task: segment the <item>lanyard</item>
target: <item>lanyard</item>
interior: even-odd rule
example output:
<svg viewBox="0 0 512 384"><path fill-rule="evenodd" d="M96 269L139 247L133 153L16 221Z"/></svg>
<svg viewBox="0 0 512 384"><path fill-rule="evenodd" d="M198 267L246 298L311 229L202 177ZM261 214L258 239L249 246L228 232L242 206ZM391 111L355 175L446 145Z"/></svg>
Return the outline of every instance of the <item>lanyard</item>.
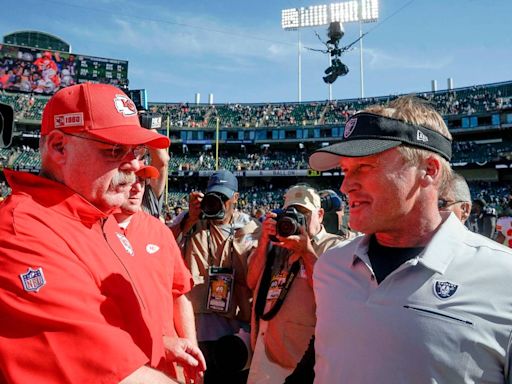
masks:
<svg viewBox="0 0 512 384"><path fill-rule="evenodd" d="M230 232L227 239L223 244L223 246L220 250L220 256L219 253L219 249L217 252L217 256L219 256L219 267L222 266L222 256L229 242L229 251L230 267L234 269L233 264L234 232L233 217L230 224ZM207 226L207 232L208 254L208 267L214 267L214 253L212 248L213 246L213 240L211 239L211 235L210 231L211 225L210 221L208 221Z"/></svg>
<svg viewBox="0 0 512 384"><path fill-rule="evenodd" d="M272 273L271 269L275 258L275 247L268 255L265 267L256 299L255 308L256 316L261 318L262 320L269 321L277 314L281 307L291 286L292 283L299 272L300 268L300 264L299 260L295 261L290 268L286 280L276 301L270 310L265 313L263 313L271 279Z"/></svg>

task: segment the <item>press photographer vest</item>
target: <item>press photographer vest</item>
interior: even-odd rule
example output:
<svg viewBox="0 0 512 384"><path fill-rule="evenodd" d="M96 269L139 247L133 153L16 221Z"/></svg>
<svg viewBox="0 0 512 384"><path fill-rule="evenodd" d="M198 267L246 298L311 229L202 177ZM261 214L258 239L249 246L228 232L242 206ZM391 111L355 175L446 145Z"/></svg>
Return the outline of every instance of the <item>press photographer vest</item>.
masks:
<svg viewBox="0 0 512 384"><path fill-rule="evenodd" d="M190 233L186 235L184 250L184 259L192 274L195 284L189 295L193 305L194 313L211 313L206 308L206 301L208 288L207 283L208 270L210 266L230 268L234 269L234 285L232 302L229 311L221 315L246 322L250 322L251 306L250 300L252 294L246 283L247 271L247 259L251 251L257 244L257 240L259 236L260 224L245 213L234 212L231 224L216 225L206 220L199 220Z"/></svg>

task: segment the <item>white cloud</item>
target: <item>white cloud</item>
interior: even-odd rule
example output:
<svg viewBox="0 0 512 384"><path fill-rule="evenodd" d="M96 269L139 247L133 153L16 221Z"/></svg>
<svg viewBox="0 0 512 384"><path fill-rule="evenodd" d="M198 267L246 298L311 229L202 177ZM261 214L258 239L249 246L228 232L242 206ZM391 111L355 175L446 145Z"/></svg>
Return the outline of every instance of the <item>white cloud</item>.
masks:
<svg viewBox="0 0 512 384"><path fill-rule="evenodd" d="M451 64L454 59L450 56L433 57L431 52L427 54L412 49L408 49L406 54L404 53L391 53L379 49L369 48L364 48L365 64L374 69L409 69L432 70L436 70L444 68Z"/></svg>
<svg viewBox="0 0 512 384"><path fill-rule="evenodd" d="M75 25L67 28L68 32L86 39L89 43L94 42L106 49L106 45L120 45L132 52L148 54L156 54L166 57L180 58L217 57L230 57L237 56L263 60L268 62L279 61L294 50L293 44L286 43L285 38L278 26L274 28L232 25L227 25L226 21L199 14L187 14L174 12L170 6L148 5L148 8L137 10L135 3L129 15L115 14L103 18L94 23L89 23L87 28ZM142 16L130 15L134 12L139 12Z"/></svg>

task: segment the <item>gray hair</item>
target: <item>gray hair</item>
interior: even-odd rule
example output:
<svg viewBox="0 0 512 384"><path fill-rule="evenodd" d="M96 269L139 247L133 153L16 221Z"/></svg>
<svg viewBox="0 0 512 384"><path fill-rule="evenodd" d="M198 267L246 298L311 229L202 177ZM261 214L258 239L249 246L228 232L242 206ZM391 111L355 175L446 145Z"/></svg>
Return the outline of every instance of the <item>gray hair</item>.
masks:
<svg viewBox="0 0 512 384"><path fill-rule="evenodd" d="M470 191L467 182L463 176L455 172L452 172L452 175L440 197L445 198L449 196L455 201L472 202Z"/></svg>

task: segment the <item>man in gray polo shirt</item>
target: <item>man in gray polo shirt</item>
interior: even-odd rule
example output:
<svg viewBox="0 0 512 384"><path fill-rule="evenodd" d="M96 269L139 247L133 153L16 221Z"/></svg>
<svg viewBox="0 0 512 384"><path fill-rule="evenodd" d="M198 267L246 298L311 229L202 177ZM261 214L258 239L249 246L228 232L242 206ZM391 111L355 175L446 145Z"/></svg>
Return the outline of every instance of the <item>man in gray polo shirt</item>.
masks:
<svg viewBox="0 0 512 384"><path fill-rule="evenodd" d="M340 166L344 173L341 191L349 197L350 227L365 234L343 247L329 250L316 262L313 278L317 306L315 383L511 383L512 285L512 252L489 239L466 230L460 221L451 213L438 211L439 190L450 174L451 136L441 116L430 107L419 100L408 97L398 99L386 106L372 107L351 117L347 122L342 141L314 152L309 160L312 168L323 171Z"/></svg>

